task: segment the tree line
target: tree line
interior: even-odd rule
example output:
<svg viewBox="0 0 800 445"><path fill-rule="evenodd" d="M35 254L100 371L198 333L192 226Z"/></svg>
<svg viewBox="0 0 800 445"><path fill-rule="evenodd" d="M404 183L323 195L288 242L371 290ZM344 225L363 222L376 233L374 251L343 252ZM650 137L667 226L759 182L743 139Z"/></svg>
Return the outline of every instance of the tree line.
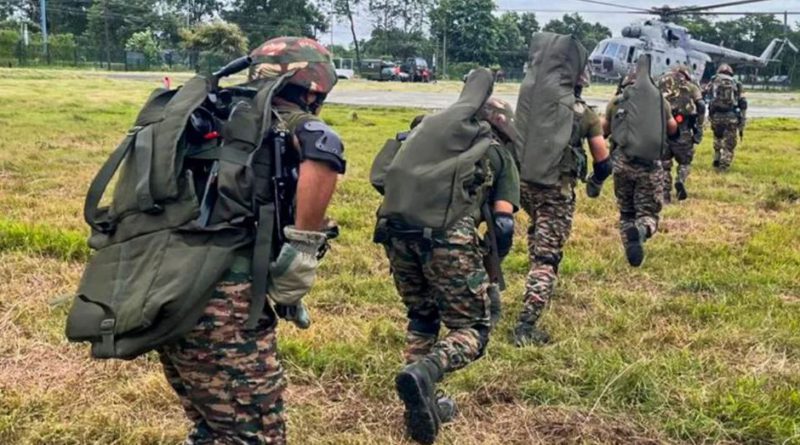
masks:
<svg viewBox="0 0 800 445"><path fill-rule="evenodd" d="M509 71L520 71L527 58L528 40L533 32L543 30L575 35L590 51L600 40L611 37L611 30L600 23L590 23L577 13L569 14L541 25L534 12L500 12L493 0L115 0L47 0L47 16L51 57L58 57L76 48L91 48L95 59L109 62L129 50L157 64L171 51L181 50L192 66L209 66L239 55L269 38L284 35L299 35L323 39L331 24L331 16L349 28L352 41L347 45L335 45L331 48L337 56L359 60L366 57L399 60L419 55L430 60L435 56L440 67L446 59L451 75L457 76L477 65L491 66ZM759 15L724 21L711 21L703 16L678 17L678 23L687 27L696 38L753 54L760 54L772 38L786 35L795 42L800 42L800 31L786 28L772 15ZM34 45L42 40L39 32L40 0L0 0L0 59L10 57L9 50L22 40L21 23L26 23ZM794 71L794 57L786 57L776 70L786 74ZM356 32L366 21L372 32L365 39Z"/></svg>

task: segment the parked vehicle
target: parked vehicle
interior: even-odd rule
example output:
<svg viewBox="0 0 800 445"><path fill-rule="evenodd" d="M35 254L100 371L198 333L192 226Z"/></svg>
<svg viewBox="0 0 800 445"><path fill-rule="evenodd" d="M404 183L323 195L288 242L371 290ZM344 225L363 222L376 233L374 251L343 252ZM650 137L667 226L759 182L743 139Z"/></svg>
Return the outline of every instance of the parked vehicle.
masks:
<svg viewBox="0 0 800 445"><path fill-rule="evenodd" d="M396 80L398 77L398 72L399 70L393 62L381 60L382 59L366 59L361 61L361 68L360 72L362 77L367 80L386 81Z"/></svg>
<svg viewBox="0 0 800 445"><path fill-rule="evenodd" d="M342 79L346 79L348 80L354 78L354 63L353 59L334 58L334 63L336 70L337 78Z"/></svg>
<svg viewBox="0 0 800 445"><path fill-rule="evenodd" d="M432 75L427 62L424 58L418 57L411 57L406 60L402 67L402 71L408 75L411 82L428 82L432 80Z"/></svg>

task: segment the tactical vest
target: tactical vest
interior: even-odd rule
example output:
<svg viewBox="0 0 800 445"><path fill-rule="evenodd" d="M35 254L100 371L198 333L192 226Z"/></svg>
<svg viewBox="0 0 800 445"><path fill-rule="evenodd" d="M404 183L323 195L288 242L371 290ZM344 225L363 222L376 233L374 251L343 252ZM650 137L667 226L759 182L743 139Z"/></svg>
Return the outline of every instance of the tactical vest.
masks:
<svg viewBox="0 0 800 445"><path fill-rule="evenodd" d="M666 127L669 116L665 116L664 97L659 89L655 86L650 75L651 55L642 55L639 60L637 70L636 81L625 88L621 96L616 99L617 108L611 119L611 136L616 145L630 158L646 161L656 161L661 159L667 147L667 137Z"/></svg>
<svg viewBox="0 0 800 445"><path fill-rule="evenodd" d="M275 238L274 159L285 154L285 135L273 134L272 99L287 78L262 80L218 91L215 80L197 75L178 90L157 90L151 95L125 138L104 164L92 182L86 198L84 216L92 231L89 246L96 251L85 270L67 320L66 334L70 341L91 343L93 357L131 359L185 334L195 326L217 284L242 248L252 248L253 300L249 325L253 326L264 309L267 275ZM120 174L109 206L100 207L101 198L118 170Z"/></svg>
<svg viewBox="0 0 800 445"><path fill-rule="evenodd" d="M718 74L711 80L711 102L710 106L712 111L719 112L729 112L733 111L738 107L739 97L739 91L737 82L733 77L726 74Z"/></svg>

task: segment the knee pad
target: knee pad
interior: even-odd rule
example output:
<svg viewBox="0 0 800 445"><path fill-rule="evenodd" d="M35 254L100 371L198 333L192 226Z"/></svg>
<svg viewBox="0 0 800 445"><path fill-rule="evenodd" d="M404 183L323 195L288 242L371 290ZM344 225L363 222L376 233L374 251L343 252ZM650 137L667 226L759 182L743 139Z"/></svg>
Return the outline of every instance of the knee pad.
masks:
<svg viewBox="0 0 800 445"><path fill-rule="evenodd" d="M488 326L482 324L471 327L476 330L478 334L479 347L477 359L478 358L482 357L484 354L489 341L489 335L492 329Z"/></svg>
<svg viewBox="0 0 800 445"><path fill-rule="evenodd" d="M713 129L714 134L716 138L723 138L725 134L725 127L721 126L714 126Z"/></svg>
<svg viewBox="0 0 800 445"><path fill-rule="evenodd" d="M416 332L421 334L434 336L439 334L440 328L440 321L438 317L422 317L409 313L408 331Z"/></svg>
<svg viewBox="0 0 800 445"><path fill-rule="evenodd" d="M559 255L551 254L546 255L535 255L534 260L539 263L552 266L557 274L561 262L563 258L563 254L557 254Z"/></svg>

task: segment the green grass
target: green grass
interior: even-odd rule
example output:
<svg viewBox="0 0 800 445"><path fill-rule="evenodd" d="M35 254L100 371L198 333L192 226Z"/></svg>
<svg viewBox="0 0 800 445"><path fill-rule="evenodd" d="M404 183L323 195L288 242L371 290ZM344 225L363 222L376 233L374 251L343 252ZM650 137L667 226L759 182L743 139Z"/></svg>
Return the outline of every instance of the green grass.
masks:
<svg viewBox="0 0 800 445"><path fill-rule="evenodd" d="M503 297L505 314L483 360L448 378L443 387L459 401L462 415L441 434L443 444L574 443L734 443L763 444L800 443L800 172L800 122L786 119L753 120L730 173L719 175L711 171L711 140L700 145L690 185L691 200L666 208L661 233L647 245L649 256L644 268L634 271L626 265L616 228L617 214L609 183L598 201L581 197L556 296L543 321L555 342L544 348L515 349L507 340L519 309L527 263L524 238L526 217L520 214L516 244L505 265L509 287ZM54 298L74 293L87 253L82 208L84 194L94 173L121 138L154 83L105 79L76 72L6 71L0 77L0 219L0 444L179 444L187 428L183 416L152 355L127 363L90 361L85 346L68 344L63 337L66 307ZM371 244L373 214L380 200L367 181L371 161L385 139L406 128L416 110L329 106L323 114L344 139L350 166L338 189L330 214L341 224L342 235L322 265L318 284L307 300L315 322L309 331L299 331L285 324L280 327L281 354L292 383L287 396L290 442L301 444L403 444L401 405L392 391L393 374L400 368L405 320L381 247Z"/></svg>

